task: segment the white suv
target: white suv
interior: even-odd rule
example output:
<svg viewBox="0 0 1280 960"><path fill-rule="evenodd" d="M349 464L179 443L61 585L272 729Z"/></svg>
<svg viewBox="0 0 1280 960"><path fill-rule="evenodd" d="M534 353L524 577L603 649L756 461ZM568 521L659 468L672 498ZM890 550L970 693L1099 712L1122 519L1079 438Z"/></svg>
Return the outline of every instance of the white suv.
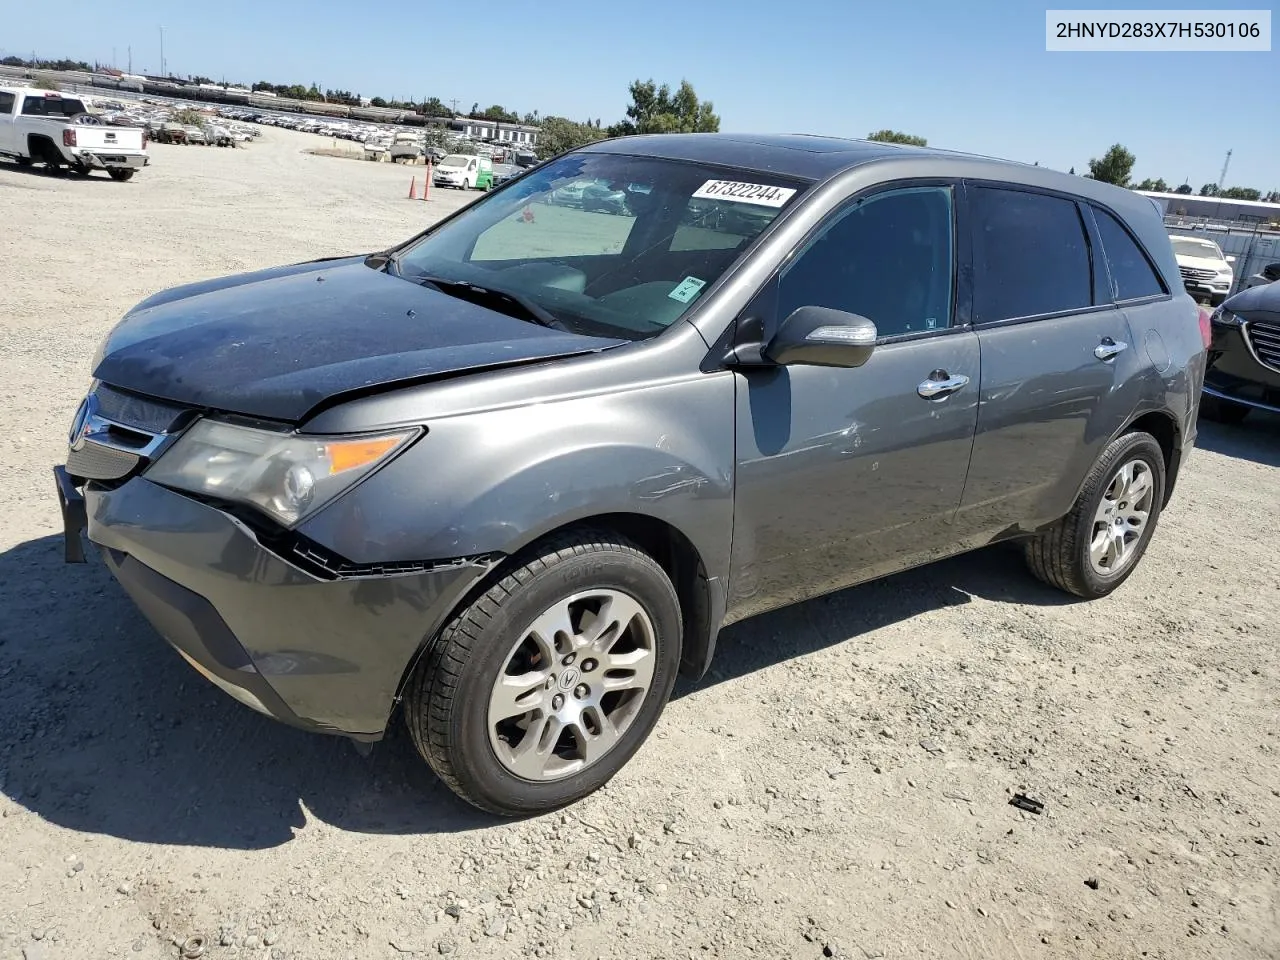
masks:
<svg viewBox="0 0 1280 960"><path fill-rule="evenodd" d="M1171 235L1170 239L1187 292L1209 295L1212 307L1220 305L1230 293L1234 276L1231 265L1235 258L1231 256L1225 256L1217 244L1208 239L1187 236Z"/></svg>

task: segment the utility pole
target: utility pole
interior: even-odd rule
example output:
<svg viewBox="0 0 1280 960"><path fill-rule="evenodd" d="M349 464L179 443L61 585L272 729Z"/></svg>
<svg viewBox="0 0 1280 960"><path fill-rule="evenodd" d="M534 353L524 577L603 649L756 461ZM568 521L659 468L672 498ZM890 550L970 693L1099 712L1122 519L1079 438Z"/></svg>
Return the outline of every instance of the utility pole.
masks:
<svg viewBox="0 0 1280 960"><path fill-rule="evenodd" d="M128 73L132 75L132 65L131 50L131 46L127 47L128 57Z"/></svg>
<svg viewBox="0 0 1280 960"><path fill-rule="evenodd" d="M117 69L116 47L113 46L112 51L112 55L111 64L113 69Z"/></svg>
<svg viewBox="0 0 1280 960"><path fill-rule="evenodd" d="M1229 149L1226 155L1219 179L1218 184L1220 192L1226 189L1226 176L1233 150Z"/></svg>
<svg viewBox="0 0 1280 960"><path fill-rule="evenodd" d="M450 100L452 113L456 115L457 113L457 103L459 102L458 98L454 98Z"/></svg>
<svg viewBox="0 0 1280 960"><path fill-rule="evenodd" d="M159 25L160 43L160 70L161 76L167 76L164 52L164 25Z"/></svg>

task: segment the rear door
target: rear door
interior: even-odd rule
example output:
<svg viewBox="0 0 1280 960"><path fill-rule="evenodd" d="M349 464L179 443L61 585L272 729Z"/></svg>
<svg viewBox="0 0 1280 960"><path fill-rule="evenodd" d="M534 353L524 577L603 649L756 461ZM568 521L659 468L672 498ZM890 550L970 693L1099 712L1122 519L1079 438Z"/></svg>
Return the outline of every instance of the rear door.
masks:
<svg viewBox="0 0 1280 960"><path fill-rule="evenodd" d="M957 524L966 534L1007 532L1011 527L1033 528L1067 513L1087 472L1132 407L1120 390L1141 362L1124 312L1115 304L1093 230L1088 211L1070 197L1000 184L970 183L966 191L973 250L974 323L981 351L982 380L972 461Z"/></svg>

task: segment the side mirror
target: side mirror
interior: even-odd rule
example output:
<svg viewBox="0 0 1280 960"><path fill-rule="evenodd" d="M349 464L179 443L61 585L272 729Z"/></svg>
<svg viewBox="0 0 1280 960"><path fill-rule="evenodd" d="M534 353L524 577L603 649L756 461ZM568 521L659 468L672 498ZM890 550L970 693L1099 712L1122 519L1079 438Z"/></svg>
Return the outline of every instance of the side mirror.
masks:
<svg viewBox="0 0 1280 960"><path fill-rule="evenodd" d="M874 322L863 316L825 307L802 306L783 320L776 334L763 351L764 358L780 365L799 364L844 367L859 367L869 359L878 335Z"/></svg>

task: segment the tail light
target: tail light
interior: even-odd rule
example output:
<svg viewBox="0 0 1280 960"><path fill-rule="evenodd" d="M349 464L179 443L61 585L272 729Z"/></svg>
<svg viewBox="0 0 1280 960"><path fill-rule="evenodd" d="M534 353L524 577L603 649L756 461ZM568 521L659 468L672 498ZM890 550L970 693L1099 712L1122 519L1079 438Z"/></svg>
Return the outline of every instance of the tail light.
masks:
<svg viewBox="0 0 1280 960"><path fill-rule="evenodd" d="M77 137L75 129L64 129L62 135L63 145L69 147L75 147L77 144Z"/></svg>
<svg viewBox="0 0 1280 960"><path fill-rule="evenodd" d="M145 149L149 141L148 131L145 128L142 132L142 148Z"/></svg>
<svg viewBox="0 0 1280 960"><path fill-rule="evenodd" d="M1199 316L1199 325L1204 348L1208 349L1212 341L1211 313L1202 306L1198 308Z"/></svg>

